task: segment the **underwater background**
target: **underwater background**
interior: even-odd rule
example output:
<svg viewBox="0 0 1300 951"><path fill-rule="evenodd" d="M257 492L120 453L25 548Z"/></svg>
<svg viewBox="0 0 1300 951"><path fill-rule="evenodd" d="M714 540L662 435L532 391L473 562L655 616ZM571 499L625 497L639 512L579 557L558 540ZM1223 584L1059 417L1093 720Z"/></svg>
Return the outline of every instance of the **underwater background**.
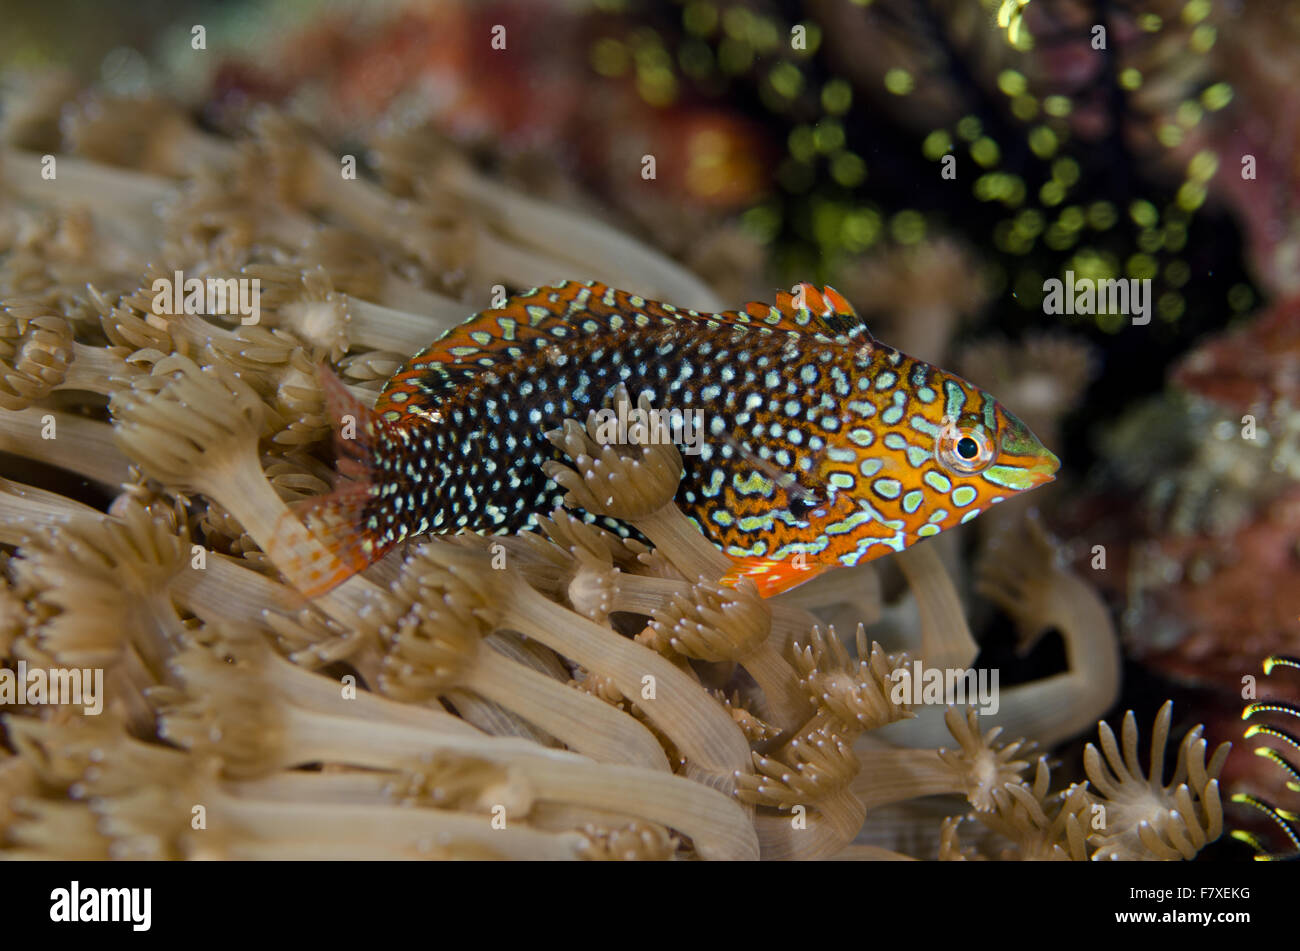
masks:
<svg viewBox="0 0 1300 951"><path fill-rule="evenodd" d="M658 813L555 793L465 749L420 768L313 750L251 766L203 732L223 715L208 685L203 649L260 672L267 644L293 664L383 695L374 722L405 724L398 702L550 749L581 749L541 712L509 708L495 674L448 674L447 645L408 645L420 581L394 564L374 579L393 586L381 610L348 605L304 616L278 580L238 608L169 580L156 600L98 589L126 571L117 559L183 563L193 543L267 583L280 577L249 516L196 473L208 462L156 462L143 414L177 380L255 390L256 460L284 504L318 496L333 482L330 425L312 367L325 360L359 393L377 393L400 363L505 291L590 279L683 307L732 310L805 280L839 290L881 342L970 380L1013 410L1062 462L1055 481L909 551L859 568L859 582L819 580L789 593L760 673L748 646L716 655L669 635L675 624L725 625L746 611L711 591L691 610L652 588L593 608L570 587L589 558L634 577L674 578L666 565L559 523L546 532L563 557L516 538L505 549L547 599L684 670L745 740L686 743L684 721L648 719L625 685L509 618L483 626L484 647L648 727L678 774L748 805L763 857L1045 857L1187 858L1227 862L1299 854L1300 740L1300 407L1300 2L968 0L332 2L61 4L7 10L0 45L0 265L6 434L0 438L6 582L0 660L106 665L119 733L90 742L133 767L88 806L81 727L57 709L8 713L0 751L0 846L23 856L312 856L242 817L244 832L218 847L177 830L144 832L144 819L202 759L207 783L276 783L275 801L413 802L481 817L510 789L539 835L585 838L517 841L505 856L749 856L742 845L708 842ZM972 720L874 737L893 720L871 642L1000 671L1007 734L997 742ZM178 271L261 277L264 325L248 329L217 315L170 323L149 306L152 279ZM953 745L965 752L926 760L907 796L864 785L872 755ZM830 829L806 853L761 823L805 801ZM1178 766L1139 784L1153 720L1160 739L1188 737ZM1146 806L1189 810L1200 815L1153 847L1139 831ZM389 785L325 794L300 777L390 769ZM446 605L468 597L478 575L428 554ZM790 774L839 776L849 802L822 804ZM90 442L62 451L36 437L47 411ZM117 519L70 542L51 526L93 509ZM57 197L35 170L42 155L66 156L71 184ZM1122 765L1095 726L1134 713ZM1088 833L1089 797L1105 793L1119 826ZM438 857L494 855L491 839L468 834ZM153 805L111 803L126 785L160 789ZM1125 297L1076 297L1075 286L1123 281ZM340 156L369 190L337 189ZM753 782L719 780L753 753ZM833 669L858 684L841 710ZM1097 781L1098 741L1118 779ZM1023 737L1040 743L1033 754L996 744ZM676 553L644 528L662 562ZM115 552L69 569L86 549ZM113 605L88 613L80 591ZM842 776L824 757L858 760ZM789 634L811 615L819 634Z"/></svg>

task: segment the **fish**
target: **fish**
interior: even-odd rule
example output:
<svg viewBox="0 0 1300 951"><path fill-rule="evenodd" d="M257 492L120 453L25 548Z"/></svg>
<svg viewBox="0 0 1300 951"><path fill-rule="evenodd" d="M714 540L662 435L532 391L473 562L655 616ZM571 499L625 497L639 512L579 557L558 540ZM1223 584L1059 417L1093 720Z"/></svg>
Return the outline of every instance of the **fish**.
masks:
<svg viewBox="0 0 1300 951"><path fill-rule="evenodd" d="M615 393L646 396L657 411L699 412L703 439L684 460L675 502L706 538L733 562L722 583L748 578L769 598L834 568L868 562L970 521L993 505L1052 480L1060 462L1019 419L987 393L959 377L877 342L849 302L834 289L805 282L776 295L776 304L751 302L739 310L708 313L672 306L594 282L569 282L533 289L456 326L396 370L371 409L349 394L331 374L322 378L330 413L354 423L351 438L336 438L339 480L331 493L309 500L301 515L338 561L304 595L314 598L370 565L406 539L428 534L512 534L531 530L564 501L564 490L542 471L547 460L564 459L544 433L608 406ZM581 511L578 515L628 537L633 527Z"/></svg>

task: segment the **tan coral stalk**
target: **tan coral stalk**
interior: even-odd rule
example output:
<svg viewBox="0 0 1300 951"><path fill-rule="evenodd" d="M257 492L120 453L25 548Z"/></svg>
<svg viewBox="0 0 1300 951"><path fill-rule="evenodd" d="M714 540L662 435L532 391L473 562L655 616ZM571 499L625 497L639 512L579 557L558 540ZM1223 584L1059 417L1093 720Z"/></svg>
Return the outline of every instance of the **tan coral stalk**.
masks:
<svg viewBox="0 0 1300 951"><path fill-rule="evenodd" d="M904 550L894 557L906 578L919 609L921 621L921 640L919 655L928 667L967 669L978 654L978 647L970 631L963 607L948 573L940 560L938 549L934 544L918 544Z"/></svg>
<svg viewBox="0 0 1300 951"><path fill-rule="evenodd" d="M983 721L1003 727L1007 735L1030 738L1047 747L1083 732L1118 696L1120 673L1119 645L1106 605L1089 585L1059 564L1053 544L1037 520L1028 521L1029 531L1002 535L980 560L977 590L1016 617L1021 634L1021 649L1027 649L1046 629L1060 629L1066 650L1068 672L1011 687L999 686L997 713L986 714ZM888 728L889 741L910 746L936 746L943 743L942 708L932 706L919 709L916 720Z"/></svg>
<svg viewBox="0 0 1300 951"><path fill-rule="evenodd" d="M112 426L82 416L36 407L21 410L0 412L0 450L70 471L105 486L115 488L128 479L127 461L114 443Z"/></svg>
<svg viewBox="0 0 1300 951"><path fill-rule="evenodd" d="M0 544L17 546L35 529L42 525L65 523L79 516L98 516L102 514L98 510L55 493L9 480L0 477Z"/></svg>
<svg viewBox="0 0 1300 951"><path fill-rule="evenodd" d="M389 643L379 683L391 697L421 701L454 685L473 692L517 714L574 749L601 761L668 770L668 761L654 736L643 725L599 700L481 644L489 629L477 614L482 601L454 575L417 555L409 564L394 593L401 595L384 606L376 635Z"/></svg>
<svg viewBox="0 0 1300 951"><path fill-rule="evenodd" d="M192 174L207 166L223 167L234 160L237 149L232 143L197 129L187 114L174 103L161 99L96 94L79 100L63 117L62 130L67 143L80 155L116 166L123 166L154 174L180 178Z"/></svg>
<svg viewBox="0 0 1300 951"><path fill-rule="evenodd" d="M275 691L264 677L235 675L236 668L204 649L190 649L180 654L175 665L185 689L160 688L156 694L162 710L160 734L197 754L218 754L230 776L255 777L279 769L319 762L386 770L410 770L434 754L470 756L500 764L518 775L536 798L560 800L649 819L690 834L702 852L714 857L750 858L758 854L746 811L725 796L699 783L653 770L594 763L576 754L552 750L527 741L494 737L467 737L459 732L361 720L352 716L349 702L339 694L333 713L304 707ZM256 666L244 666L246 673L256 673Z"/></svg>
<svg viewBox="0 0 1300 951"><path fill-rule="evenodd" d="M867 766L853 781L852 789L868 812L883 805L930 795L965 793L968 787L967 773L945 762L936 750L902 749L876 749L866 752L858 749Z"/></svg>
<svg viewBox="0 0 1300 951"><path fill-rule="evenodd" d="M417 313L346 297L346 308L351 317L350 334L359 345L379 350L390 350L410 356L426 348L446 330L463 322L471 316L472 309L452 299L439 297L436 309L426 307Z"/></svg>
<svg viewBox="0 0 1300 951"><path fill-rule="evenodd" d="M155 176L114 168L66 155L56 156L57 187L52 188L44 177L42 155L0 146L0 178L24 199L42 205L49 204L64 208L90 207L93 211L98 232L126 245L141 258L147 258L155 248L156 216L155 207L172 194L174 186L166 180Z"/></svg>
<svg viewBox="0 0 1300 951"><path fill-rule="evenodd" d="M419 556L441 565L462 580L483 602L477 609L490 625L514 630L535 639L554 651L611 680L625 696L636 698L648 718L697 766L725 778L737 771L748 772L750 751L738 729L722 709L695 682L654 651L625 639L545 598L531 588L514 583L506 572L494 571L483 558L467 550L445 545L423 545ZM645 693L653 687L654 700Z"/></svg>
<svg viewBox="0 0 1300 951"><path fill-rule="evenodd" d="M437 182L470 203L513 240L527 246L536 247L544 235L547 248L564 248L570 272L592 274L621 289L704 311L720 311L724 305L706 285L674 262L620 232L566 209L550 206L482 177L465 163L448 161L438 170Z"/></svg>

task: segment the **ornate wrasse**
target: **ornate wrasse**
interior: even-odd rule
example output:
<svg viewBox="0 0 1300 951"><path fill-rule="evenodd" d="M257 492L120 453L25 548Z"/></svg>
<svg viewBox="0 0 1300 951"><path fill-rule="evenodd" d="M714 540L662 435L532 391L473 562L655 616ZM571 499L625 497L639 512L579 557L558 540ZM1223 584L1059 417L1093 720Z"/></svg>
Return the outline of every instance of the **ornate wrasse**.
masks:
<svg viewBox="0 0 1300 951"><path fill-rule="evenodd" d="M832 567L856 564L903 548L972 518L998 501L1051 480L1060 463L1021 422L986 393L960 378L876 342L846 300L832 289L801 284L774 304L750 303L744 310L710 314L672 307L595 283L565 283L532 291L470 318L406 363L387 383L373 411L353 400L331 376L325 387L335 414L357 420L355 438L339 440L341 485L308 505L308 523L345 566L306 594L321 594L410 537L430 533L512 533L529 529L562 502L564 492L543 473L543 463L560 455L543 434L606 405L622 384L635 402L643 393L657 409L701 412L704 438L697 455L687 455L676 501L706 537L736 562L729 579L749 575L767 597Z"/></svg>

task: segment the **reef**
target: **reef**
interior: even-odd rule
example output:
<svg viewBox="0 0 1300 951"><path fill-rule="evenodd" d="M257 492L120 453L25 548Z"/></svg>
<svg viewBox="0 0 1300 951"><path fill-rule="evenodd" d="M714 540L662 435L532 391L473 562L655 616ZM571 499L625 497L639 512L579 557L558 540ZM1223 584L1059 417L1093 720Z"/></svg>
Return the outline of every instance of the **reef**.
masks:
<svg viewBox="0 0 1300 951"><path fill-rule="evenodd" d="M256 110L243 137L216 136L160 98L142 104L35 82L11 105L0 160L0 435L7 475L0 487L0 658L5 666L102 667L106 710L92 718L70 704L7 711L0 754L0 855L27 858L849 858L1190 859L1224 828L1218 777L1228 750L1190 729L1166 778L1171 706L1157 715L1144 765L1133 713L1087 748L1079 782L1053 786L1051 748L1092 728L1119 695L1119 647L1107 607L1039 522L1007 519L988 537L976 572L946 565L940 544L913 546L882 565L835 571L775 600L716 583L728 565L673 503L681 462L672 446L598 446L582 419L549 435L568 460L549 468L573 507L630 523L650 545L623 540L557 510L535 535L433 538L409 546L310 603L300 595L333 558L296 515L297 503L325 492L332 478L331 426L315 367L332 366L356 398L369 401L399 362L485 303L493 285L517 289L574 274L703 309L718 306L717 291L656 249L596 219L500 184L422 125L370 143L368 173L351 178L311 129L273 109ZM1066 650L1066 670L1002 688L997 713L896 701L890 673L912 662L965 671L976 662L968 585L1014 620L1024 649L1056 630ZM167 314L154 286L174 274L261 282L257 324L214 308ZM1050 426L1064 404L1046 398L1040 408Z"/></svg>

